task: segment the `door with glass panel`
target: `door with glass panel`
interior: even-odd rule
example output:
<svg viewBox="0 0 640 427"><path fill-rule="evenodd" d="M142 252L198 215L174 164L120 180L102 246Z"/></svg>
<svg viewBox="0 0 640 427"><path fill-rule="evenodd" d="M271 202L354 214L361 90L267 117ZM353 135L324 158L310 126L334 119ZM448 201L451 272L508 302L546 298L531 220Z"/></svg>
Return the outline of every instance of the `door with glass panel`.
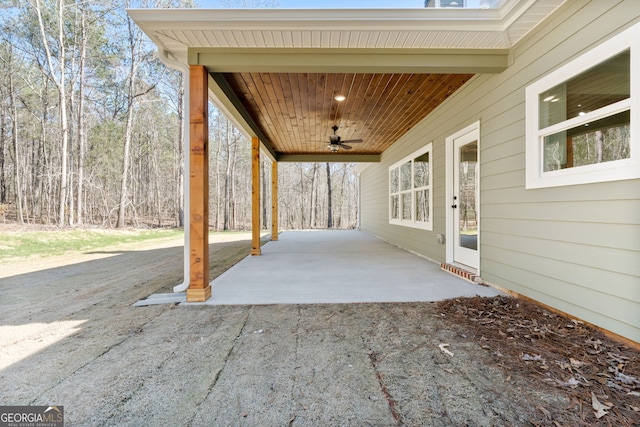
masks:
<svg viewBox="0 0 640 427"><path fill-rule="evenodd" d="M450 190L450 214L451 228L452 261L475 269L479 269L479 254L478 247L480 218L479 213L479 167L478 150L479 130L475 128L470 131L452 139L450 148L453 152L450 168L452 175Z"/></svg>

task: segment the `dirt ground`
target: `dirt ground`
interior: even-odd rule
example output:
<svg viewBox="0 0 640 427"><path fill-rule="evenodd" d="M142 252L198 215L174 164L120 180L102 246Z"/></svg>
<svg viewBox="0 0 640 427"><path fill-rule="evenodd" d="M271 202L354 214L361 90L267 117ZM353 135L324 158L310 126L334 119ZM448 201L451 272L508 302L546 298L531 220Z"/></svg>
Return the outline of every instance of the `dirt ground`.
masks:
<svg viewBox="0 0 640 427"><path fill-rule="evenodd" d="M640 353L608 339L579 322L552 314L537 306L504 297L464 299L435 303L252 306L154 306L134 309L130 304L155 292L165 291L182 280L182 242L169 240L93 253L0 263L0 405L64 405L66 425L197 426L571 426L587 425L624 426L640 425ZM212 242L214 276L249 250L248 236L236 235L236 241Z"/></svg>

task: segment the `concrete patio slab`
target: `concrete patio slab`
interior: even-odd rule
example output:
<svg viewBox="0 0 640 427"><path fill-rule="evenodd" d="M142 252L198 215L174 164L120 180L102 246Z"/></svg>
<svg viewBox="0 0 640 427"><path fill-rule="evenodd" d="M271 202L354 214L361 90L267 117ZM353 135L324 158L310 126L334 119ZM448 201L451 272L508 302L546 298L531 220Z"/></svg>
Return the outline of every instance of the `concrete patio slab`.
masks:
<svg viewBox="0 0 640 427"><path fill-rule="evenodd" d="M437 301L450 298L478 296L496 296L501 292L489 287L473 284L441 270L437 264L360 231L323 230L319 231L289 231L281 233L278 241L269 242L262 247L262 256L248 256L212 282L212 297L203 304L210 305L313 304L348 303L409 302ZM184 302L184 295L177 294L173 300L167 294L156 299L152 296L147 303Z"/></svg>

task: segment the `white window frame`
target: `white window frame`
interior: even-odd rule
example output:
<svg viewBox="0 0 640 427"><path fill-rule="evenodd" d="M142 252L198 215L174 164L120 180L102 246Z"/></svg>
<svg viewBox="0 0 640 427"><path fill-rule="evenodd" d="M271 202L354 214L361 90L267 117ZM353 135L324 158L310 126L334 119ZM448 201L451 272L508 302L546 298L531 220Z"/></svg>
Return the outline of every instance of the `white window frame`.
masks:
<svg viewBox="0 0 640 427"><path fill-rule="evenodd" d="M432 231L433 229L433 158L432 141L424 147L390 166L388 172L388 215L390 224L422 229ZM416 188L414 185L414 159L423 155L429 152L428 175L429 173L428 185ZM428 221L417 221L415 217L415 210L416 196L417 192L425 189L429 189L429 204ZM409 162L411 163L411 188L407 190L402 190L400 170L401 166ZM411 219L403 219L402 202L402 194L411 194ZM397 219L392 218L392 196L398 195L399 212ZM392 170L398 169L398 192L392 192L391 183Z"/></svg>
<svg viewBox="0 0 640 427"><path fill-rule="evenodd" d="M526 88L526 188L531 189L623 180L640 178L640 23L615 36L535 82ZM617 102L581 116L569 119L543 129L539 129L539 95L589 69L612 58L625 50L630 50L631 63L630 76L630 98ZM600 119L630 109L630 158L545 172L544 167L543 137Z"/></svg>

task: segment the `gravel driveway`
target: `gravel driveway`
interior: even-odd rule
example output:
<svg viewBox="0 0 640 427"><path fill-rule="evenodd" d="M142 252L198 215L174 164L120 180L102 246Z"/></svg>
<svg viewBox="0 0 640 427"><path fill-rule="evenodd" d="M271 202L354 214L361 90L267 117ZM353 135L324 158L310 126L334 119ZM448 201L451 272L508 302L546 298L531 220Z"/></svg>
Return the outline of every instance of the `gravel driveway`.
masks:
<svg viewBox="0 0 640 427"><path fill-rule="evenodd" d="M161 241L102 253L84 254L0 264L0 405L63 405L66 425L199 426L381 426L412 425L453 426L528 425L542 415L531 402L531 396L547 405L563 405L562 398L551 389L544 392L528 391L526 378L511 377L494 368L480 346L441 318L434 303L238 306L154 306L134 309L132 303L182 280L182 248L179 241Z"/></svg>

